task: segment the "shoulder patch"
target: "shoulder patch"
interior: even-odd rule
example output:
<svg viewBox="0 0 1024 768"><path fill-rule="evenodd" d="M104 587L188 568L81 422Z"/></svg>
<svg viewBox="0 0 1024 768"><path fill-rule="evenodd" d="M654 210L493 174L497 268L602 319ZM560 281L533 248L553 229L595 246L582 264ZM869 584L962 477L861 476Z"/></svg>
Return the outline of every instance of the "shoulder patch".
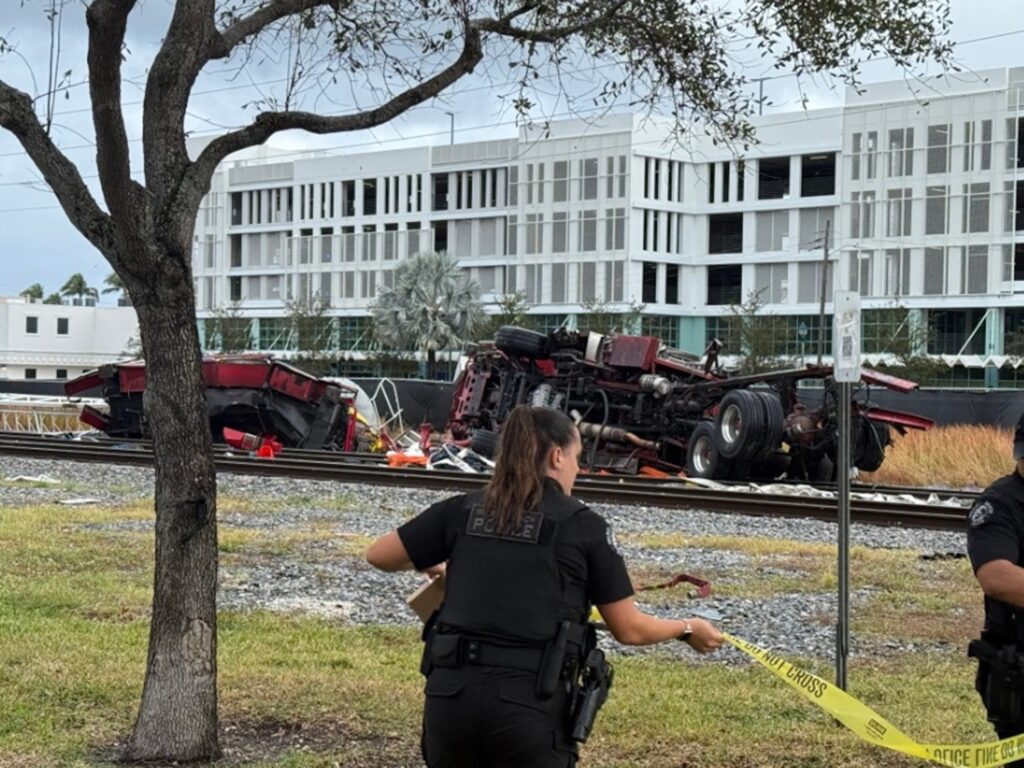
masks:
<svg viewBox="0 0 1024 768"><path fill-rule="evenodd" d="M971 527L976 528L986 524L995 512L993 505L988 501L979 501L972 507L969 517Z"/></svg>
<svg viewBox="0 0 1024 768"><path fill-rule="evenodd" d="M499 533L497 529L497 521L494 516L485 514L482 503L472 507L468 517L466 531L468 535L508 540L534 544L538 543L544 519L544 515L538 511L524 513L519 525L514 531L507 533Z"/></svg>
<svg viewBox="0 0 1024 768"><path fill-rule="evenodd" d="M618 552L617 545L617 541L613 530L610 524L606 524L606 539L609 546L613 551Z"/></svg>

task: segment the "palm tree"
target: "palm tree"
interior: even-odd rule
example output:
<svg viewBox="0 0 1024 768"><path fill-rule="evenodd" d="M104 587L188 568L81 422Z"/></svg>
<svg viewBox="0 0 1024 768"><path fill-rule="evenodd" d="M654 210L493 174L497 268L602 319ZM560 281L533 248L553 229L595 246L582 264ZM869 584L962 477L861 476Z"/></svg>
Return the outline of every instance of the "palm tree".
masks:
<svg viewBox="0 0 1024 768"><path fill-rule="evenodd" d="M394 287L382 290L372 308L377 340L393 348L423 350L427 353L429 378L435 378L436 351L459 346L485 324L486 319L479 301L479 287L459 267L456 259L445 252L427 252L418 254L402 262L395 271Z"/></svg>
<svg viewBox="0 0 1024 768"><path fill-rule="evenodd" d="M51 305L59 305L63 304L63 300L61 294L55 292L48 295L43 302L44 304Z"/></svg>
<svg viewBox="0 0 1024 768"><path fill-rule="evenodd" d="M84 277L81 273L74 273L62 287L60 292L63 297L76 297L80 303L84 303L82 298L86 297L94 299L98 298L98 291L94 288L88 285Z"/></svg>
<svg viewBox="0 0 1024 768"><path fill-rule="evenodd" d="M124 285L120 277L116 272L112 272L103 281L108 287L100 292L105 295L111 293L120 293L119 301L127 300L126 304L130 305L130 298Z"/></svg>
<svg viewBox="0 0 1024 768"><path fill-rule="evenodd" d="M44 291L43 286L39 283L34 283L20 293L19 296L33 300L41 300L44 296Z"/></svg>

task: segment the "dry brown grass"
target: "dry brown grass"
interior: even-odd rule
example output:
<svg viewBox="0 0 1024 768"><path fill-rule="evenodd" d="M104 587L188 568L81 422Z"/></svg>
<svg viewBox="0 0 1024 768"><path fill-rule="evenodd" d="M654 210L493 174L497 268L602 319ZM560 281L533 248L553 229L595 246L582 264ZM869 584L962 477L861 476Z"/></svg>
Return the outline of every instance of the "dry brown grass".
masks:
<svg viewBox="0 0 1024 768"><path fill-rule="evenodd" d="M934 428L928 432L910 431L905 437L894 433L894 443L886 450L886 459L878 472L861 474L862 481L896 485L919 486L985 487L994 480L1011 472L1013 468L1011 449L1013 430L984 426L957 425Z"/></svg>

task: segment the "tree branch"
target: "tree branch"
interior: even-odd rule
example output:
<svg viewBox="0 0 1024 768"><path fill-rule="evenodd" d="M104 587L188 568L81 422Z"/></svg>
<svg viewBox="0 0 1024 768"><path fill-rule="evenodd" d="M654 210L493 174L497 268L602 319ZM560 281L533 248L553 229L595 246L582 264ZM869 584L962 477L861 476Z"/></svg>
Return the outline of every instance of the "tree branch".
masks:
<svg viewBox="0 0 1024 768"><path fill-rule="evenodd" d="M617 0L596 17L586 18L575 24L564 26L533 29L524 29L513 24L515 18L537 7L538 3L530 3L498 19L486 18L473 20L472 24L482 31L498 34L512 39L530 42L554 44L582 31L606 23L612 19L630 0Z"/></svg>
<svg viewBox="0 0 1024 768"><path fill-rule="evenodd" d="M154 60L146 85L143 112L143 136L146 185L161 208L176 194L182 175L189 164L185 140L184 121L189 98L196 78L208 59L206 51L218 34L214 22L216 0L178 0L164 41Z"/></svg>
<svg viewBox="0 0 1024 768"><path fill-rule="evenodd" d="M239 150L260 144L277 132L290 129L300 129L319 134L365 129L386 123L410 108L431 98L473 70L483 57L482 39L479 30L471 25L466 28L464 46L460 57L441 72L396 96L379 107L359 113L332 117L306 112L263 112L247 127L220 137L209 144L189 170L189 177L197 183L205 185L219 163L230 154Z"/></svg>
<svg viewBox="0 0 1024 768"><path fill-rule="evenodd" d="M208 51L209 59L225 58L240 44L250 37L257 34L275 22L292 15L323 6L332 6L339 11L342 5L347 6L351 5L351 0L276 0L248 15L237 20L228 26L221 32L217 41L213 43Z"/></svg>
<svg viewBox="0 0 1024 768"><path fill-rule="evenodd" d="M10 131L18 140L50 186L72 224L117 268L117 231L110 216L100 209L85 184L77 168L56 146L47 134L34 111L31 97L0 80L0 127Z"/></svg>
<svg viewBox="0 0 1024 768"><path fill-rule="evenodd" d="M128 17L136 4L136 0L97 0L87 8L86 16L89 32L88 64L90 93L97 146L97 165L101 186L111 216L126 224L138 210L132 201L134 188L131 178L130 156L121 102L121 78L122 50Z"/></svg>

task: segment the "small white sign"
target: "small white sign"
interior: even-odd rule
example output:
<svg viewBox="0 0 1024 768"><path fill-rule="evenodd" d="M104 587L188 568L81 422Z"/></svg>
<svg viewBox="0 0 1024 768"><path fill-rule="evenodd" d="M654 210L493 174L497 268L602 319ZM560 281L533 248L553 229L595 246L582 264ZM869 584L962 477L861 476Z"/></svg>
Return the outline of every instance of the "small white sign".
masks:
<svg viewBox="0 0 1024 768"><path fill-rule="evenodd" d="M852 291L836 291L834 296L833 341L834 365L834 377L837 382L858 382L861 378L860 299L859 293Z"/></svg>

